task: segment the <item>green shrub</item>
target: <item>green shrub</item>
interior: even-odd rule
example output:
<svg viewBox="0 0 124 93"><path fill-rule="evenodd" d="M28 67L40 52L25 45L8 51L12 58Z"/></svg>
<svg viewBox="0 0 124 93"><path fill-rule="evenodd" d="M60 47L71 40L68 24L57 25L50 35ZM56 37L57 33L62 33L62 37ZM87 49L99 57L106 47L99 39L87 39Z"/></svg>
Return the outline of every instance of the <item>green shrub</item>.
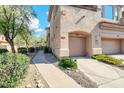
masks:
<svg viewBox="0 0 124 93"><path fill-rule="evenodd" d="M29 57L26 56L26 55L15 53L16 54L12 53L4 53L0 55L0 87L8 88L11 87L15 87L17 85L21 78L23 78L24 75L28 67L29 61L30 61Z"/></svg>
<svg viewBox="0 0 124 93"><path fill-rule="evenodd" d="M66 57L62 58L59 62L59 66L60 66L66 69L69 68L73 69L77 69L78 66L77 65L76 61L68 57Z"/></svg>
<svg viewBox="0 0 124 93"><path fill-rule="evenodd" d="M21 48L18 48L18 53L26 54L27 52L27 48L23 47L19 47Z"/></svg>
<svg viewBox="0 0 124 93"><path fill-rule="evenodd" d="M5 48L0 48L0 54L3 53L5 53L9 51Z"/></svg>
<svg viewBox="0 0 124 93"><path fill-rule="evenodd" d="M117 65L118 64L122 64L122 60L106 55L102 54L95 54L97 55L93 55L92 58L97 60L100 61L111 64Z"/></svg>
<svg viewBox="0 0 124 93"><path fill-rule="evenodd" d="M49 47L45 46L44 46L43 50L44 48L44 53L51 53L51 51Z"/></svg>
<svg viewBox="0 0 124 93"><path fill-rule="evenodd" d="M35 48L33 47L31 47L27 50L32 53L35 51Z"/></svg>

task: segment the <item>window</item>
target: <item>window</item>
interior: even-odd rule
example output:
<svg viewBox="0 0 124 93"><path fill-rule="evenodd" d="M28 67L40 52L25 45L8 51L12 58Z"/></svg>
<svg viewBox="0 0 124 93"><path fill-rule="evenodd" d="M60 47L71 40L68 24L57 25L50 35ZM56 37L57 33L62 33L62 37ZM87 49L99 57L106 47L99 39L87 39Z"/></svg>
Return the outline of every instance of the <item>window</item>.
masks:
<svg viewBox="0 0 124 93"><path fill-rule="evenodd" d="M104 7L104 12L103 10L104 14L103 12L104 16L102 17L109 19L113 19L113 12L112 14L113 11L112 6L108 5L107 5L105 6Z"/></svg>
<svg viewBox="0 0 124 93"><path fill-rule="evenodd" d="M110 5L106 5L101 8L103 8L102 11L102 17L105 18L114 20L118 20L118 14L119 16L118 11L118 7L117 7Z"/></svg>

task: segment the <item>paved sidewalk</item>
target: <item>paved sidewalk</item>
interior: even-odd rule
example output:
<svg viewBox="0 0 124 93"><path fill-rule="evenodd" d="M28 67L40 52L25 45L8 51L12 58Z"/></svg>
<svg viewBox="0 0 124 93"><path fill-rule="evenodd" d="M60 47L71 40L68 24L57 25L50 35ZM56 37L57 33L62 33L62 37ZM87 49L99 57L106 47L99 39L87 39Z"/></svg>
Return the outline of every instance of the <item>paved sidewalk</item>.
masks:
<svg viewBox="0 0 124 93"><path fill-rule="evenodd" d="M73 59L77 59L79 67L79 69L93 81L96 82L99 87L115 88L118 87L123 88L124 86L124 71L119 69L115 67L113 67L107 64L100 62L97 61L89 58L75 58Z"/></svg>
<svg viewBox="0 0 124 93"><path fill-rule="evenodd" d="M32 61L33 61L33 62L36 66L41 74L48 84L50 88L80 88L82 87L78 84L71 78L59 69L52 64L47 61L44 57L44 55L42 51L39 51L35 57L34 57Z"/></svg>

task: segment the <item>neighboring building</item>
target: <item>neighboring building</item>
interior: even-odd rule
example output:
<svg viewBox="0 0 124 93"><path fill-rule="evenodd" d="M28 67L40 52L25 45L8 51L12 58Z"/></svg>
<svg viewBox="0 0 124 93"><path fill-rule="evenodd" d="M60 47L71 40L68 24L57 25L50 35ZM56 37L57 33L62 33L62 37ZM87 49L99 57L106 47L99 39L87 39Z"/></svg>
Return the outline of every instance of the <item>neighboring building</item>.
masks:
<svg viewBox="0 0 124 93"><path fill-rule="evenodd" d="M50 28L50 34L49 36L50 40L50 44L49 46L52 50L56 57L61 58L59 57L70 56L90 56L94 54L103 54L101 53L108 54L117 54L124 53L124 17L123 6L116 5L110 6L112 5L107 5L103 6L99 5L98 6L92 5L72 5L64 6L66 5L55 6L51 5L53 6L50 6L49 16Z"/></svg>
<svg viewBox="0 0 124 93"><path fill-rule="evenodd" d="M9 50L7 51L11 51L11 47L7 41L6 41L4 36L2 35L0 35L0 48L5 48ZM17 50L17 46L15 46L16 52Z"/></svg>
<svg viewBox="0 0 124 93"><path fill-rule="evenodd" d="M49 48L50 44L50 27L48 27L44 30L46 30L46 46L48 46Z"/></svg>

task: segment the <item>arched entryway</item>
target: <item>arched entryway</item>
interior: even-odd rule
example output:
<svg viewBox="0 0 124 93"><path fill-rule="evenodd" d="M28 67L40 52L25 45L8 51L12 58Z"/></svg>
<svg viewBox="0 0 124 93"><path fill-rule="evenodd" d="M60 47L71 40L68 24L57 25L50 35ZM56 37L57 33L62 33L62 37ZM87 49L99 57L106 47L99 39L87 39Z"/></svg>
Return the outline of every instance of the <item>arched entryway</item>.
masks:
<svg viewBox="0 0 124 93"><path fill-rule="evenodd" d="M87 46L86 42L87 44L86 39L86 38L88 35L88 33L84 33L83 31L77 31L69 33L69 56L86 56L87 52L86 49L86 44Z"/></svg>

